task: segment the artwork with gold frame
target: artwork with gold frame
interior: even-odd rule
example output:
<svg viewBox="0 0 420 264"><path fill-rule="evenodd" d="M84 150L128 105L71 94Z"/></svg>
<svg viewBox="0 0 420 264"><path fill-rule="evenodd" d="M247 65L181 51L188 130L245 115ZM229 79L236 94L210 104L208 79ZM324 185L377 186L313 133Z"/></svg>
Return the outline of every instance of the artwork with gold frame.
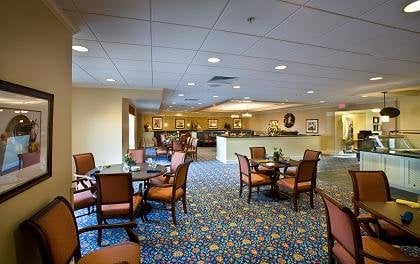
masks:
<svg viewBox="0 0 420 264"><path fill-rule="evenodd" d="M161 117L152 117L152 129L155 130L162 130L163 128L163 118Z"/></svg>
<svg viewBox="0 0 420 264"><path fill-rule="evenodd" d="M175 119L175 128L178 129L184 129L185 127L185 119Z"/></svg>
<svg viewBox="0 0 420 264"><path fill-rule="evenodd" d="M208 119L208 128L211 129L217 129L218 127L218 120L216 119Z"/></svg>

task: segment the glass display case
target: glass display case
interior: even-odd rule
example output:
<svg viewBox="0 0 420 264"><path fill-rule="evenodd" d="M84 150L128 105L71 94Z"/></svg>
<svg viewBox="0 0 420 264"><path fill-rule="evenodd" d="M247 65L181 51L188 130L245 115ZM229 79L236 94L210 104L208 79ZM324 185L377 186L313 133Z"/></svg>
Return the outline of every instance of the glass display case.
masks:
<svg viewBox="0 0 420 264"><path fill-rule="evenodd" d="M373 140L373 147L376 149L390 150L401 152L407 152L420 153L420 131L414 130L399 130L395 131L390 131L388 135L386 136L375 135L369 136L369 140Z"/></svg>

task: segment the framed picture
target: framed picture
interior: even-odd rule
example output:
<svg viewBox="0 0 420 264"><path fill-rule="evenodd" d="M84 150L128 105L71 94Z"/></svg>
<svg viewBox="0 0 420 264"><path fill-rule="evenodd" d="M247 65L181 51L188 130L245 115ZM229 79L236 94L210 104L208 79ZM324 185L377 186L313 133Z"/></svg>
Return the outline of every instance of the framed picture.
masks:
<svg viewBox="0 0 420 264"><path fill-rule="evenodd" d="M53 109L54 95L19 85L0 80L0 117L2 121L0 124L0 203L28 189L51 176Z"/></svg>
<svg viewBox="0 0 420 264"><path fill-rule="evenodd" d="M211 129L217 129L218 127L218 120L216 119L208 119L208 128Z"/></svg>
<svg viewBox="0 0 420 264"><path fill-rule="evenodd" d="M241 129L242 127L241 122L241 118L234 118L233 121L233 128L236 129Z"/></svg>
<svg viewBox="0 0 420 264"><path fill-rule="evenodd" d="M183 119L175 119L175 128L178 129L184 129L185 127L185 120Z"/></svg>
<svg viewBox="0 0 420 264"><path fill-rule="evenodd" d="M379 122L379 117L373 117L373 124L378 124Z"/></svg>
<svg viewBox="0 0 420 264"><path fill-rule="evenodd" d="M306 133L318 133L319 129L318 128L318 119L307 119L306 122Z"/></svg>
<svg viewBox="0 0 420 264"><path fill-rule="evenodd" d="M163 126L163 118L161 117L152 117L152 129L155 130L162 130Z"/></svg>

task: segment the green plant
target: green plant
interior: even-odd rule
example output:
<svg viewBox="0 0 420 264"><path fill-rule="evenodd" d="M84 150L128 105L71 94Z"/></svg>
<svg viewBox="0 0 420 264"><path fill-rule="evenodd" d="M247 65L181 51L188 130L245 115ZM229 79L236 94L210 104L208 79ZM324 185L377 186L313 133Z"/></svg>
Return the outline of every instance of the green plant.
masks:
<svg viewBox="0 0 420 264"><path fill-rule="evenodd" d="M283 149L274 147L273 158L273 159L278 160L281 158L282 160L284 157L284 156L282 152L282 150Z"/></svg>
<svg viewBox="0 0 420 264"><path fill-rule="evenodd" d="M136 163L137 162L133 159L132 159L131 155L127 153L127 154L124 155L123 159L124 163L128 165L129 166L135 165Z"/></svg>
<svg viewBox="0 0 420 264"><path fill-rule="evenodd" d="M275 136L280 134L280 128L276 122L270 121L269 125L267 130L269 135L271 136Z"/></svg>

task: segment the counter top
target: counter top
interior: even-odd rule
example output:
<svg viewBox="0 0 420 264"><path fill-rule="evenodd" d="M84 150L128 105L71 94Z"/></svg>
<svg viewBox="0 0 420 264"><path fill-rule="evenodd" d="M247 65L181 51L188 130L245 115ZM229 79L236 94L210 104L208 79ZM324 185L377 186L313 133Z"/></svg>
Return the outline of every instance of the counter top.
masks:
<svg viewBox="0 0 420 264"><path fill-rule="evenodd" d="M279 137L277 138L290 137L308 137L321 136L319 135L311 135L303 134L299 134L297 135L288 135L270 136L238 136L222 135L218 135L218 137L231 138L274 138Z"/></svg>
<svg viewBox="0 0 420 264"><path fill-rule="evenodd" d="M416 158L420 159L420 151L418 150L412 150L414 151L406 150L383 150L377 149L379 150L358 150L361 152L375 153L379 154L383 154L399 156L405 157Z"/></svg>

